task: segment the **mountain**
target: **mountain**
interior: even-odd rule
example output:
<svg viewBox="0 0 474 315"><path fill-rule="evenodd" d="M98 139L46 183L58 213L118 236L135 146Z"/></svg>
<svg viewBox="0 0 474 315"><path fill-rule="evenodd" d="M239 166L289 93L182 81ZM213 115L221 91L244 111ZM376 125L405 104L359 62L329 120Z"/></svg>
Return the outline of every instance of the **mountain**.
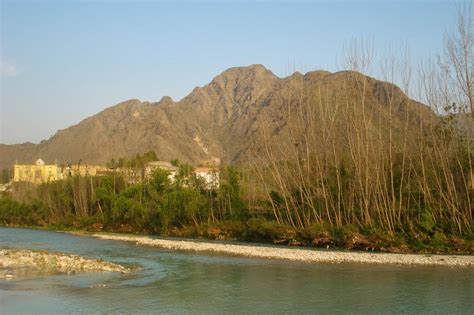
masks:
<svg viewBox="0 0 474 315"><path fill-rule="evenodd" d="M11 167L15 161L22 163L31 163L40 157L47 162L70 163L82 162L103 165L113 158L128 157L151 150L155 151L161 160L178 159L196 164L214 158L219 158L228 163L243 163L248 156L263 150L262 131L264 124L271 130L270 137L276 141L281 140L289 125L288 113L292 110L297 111L302 101L308 104L316 98L318 102L346 108L361 106L350 100L360 99L364 94L364 111L368 112L372 122L382 119L388 119L389 108L395 116L391 123L401 125L408 112L414 124L434 115L428 107L408 99L399 88L392 84L376 80L356 72L348 71L333 73L322 71L315 71L304 74L297 73L281 79L261 65L230 68L217 76L208 84L203 87L197 87L188 95L176 103L169 97L164 97L158 102L153 103L132 99L113 106L68 128L59 131L49 139L38 144L29 143L12 145L0 145L0 168ZM346 110L338 113L336 121L337 125L344 125Z"/></svg>

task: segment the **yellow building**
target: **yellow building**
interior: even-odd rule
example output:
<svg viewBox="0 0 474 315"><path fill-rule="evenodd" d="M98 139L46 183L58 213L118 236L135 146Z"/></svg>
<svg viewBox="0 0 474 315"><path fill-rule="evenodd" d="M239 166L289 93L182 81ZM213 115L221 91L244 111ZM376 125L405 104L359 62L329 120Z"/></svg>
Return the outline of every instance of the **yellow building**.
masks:
<svg viewBox="0 0 474 315"><path fill-rule="evenodd" d="M50 165L46 165L42 159L38 159L33 165L25 164L14 164L14 173L13 182L27 182L39 184L42 183L49 182L61 179L61 175L60 168L55 164Z"/></svg>
<svg viewBox="0 0 474 315"><path fill-rule="evenodd" d="M109 170L105 167L101 166L90 165L84 164L76 164L74 165L70 165L66 167L63 168L63 177L70 176L98 176L103 175Z"/></svg>

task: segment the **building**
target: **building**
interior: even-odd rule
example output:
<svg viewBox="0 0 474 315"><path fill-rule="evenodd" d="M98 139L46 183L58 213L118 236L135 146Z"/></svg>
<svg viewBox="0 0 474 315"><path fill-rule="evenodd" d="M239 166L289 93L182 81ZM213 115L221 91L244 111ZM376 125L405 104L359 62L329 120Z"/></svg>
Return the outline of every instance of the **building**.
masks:
<svg viewBox="0 0 474 315"><path fill-rule="evenodd" d="M13 182L28 182L37 184L49 182L58 180L62 178L61 169L57 164L53 164L47 165L42 159L38 159L34 164L14 164L14 171Z"/></svg>
<svg viewBox="0 0 474 315"><path fill-rule="evenodd" d="M154 162L149 162L145 167L144 177L147 179L151 178L153 172L157 169L165 170L169 173L168 178L172 183L175 182L177 173L178 172L178 168L174 166L169 162L163 161L152 161Z"/></svg>
<svg viewBox="0 0 474 315"><path fill-rule="evenodd" d="M143 181L144 175L144 170L139 168L123 167L117 167L116 169L112 168L112 173L119 174L123 177L126 182L130 184L137 184Z"/></svg>
<svg viewBox="0 0 474 315"><path fill-rule="evenodd" d="M206 189L215 189L219 188L220 180L220 174L218 168L208 167L198 167L192 172L196 177L202 179L204 182ZM150 179L153 173L156 169L160 169L164 170L168 172L168 178L172 184L176 181L176 177L178 173L178 168L174 166L169 162L163 161L153 161L155 162L150 162L146 165L144 175L146 179ZM182 184L183 186L187 186L186 179Z"/></svg>
<svg viewBox="0 0 474 315"><path fill-rule="evenodd" d="M62 172L63 176L63 177L72 176L100 176L105 174L108 172L108 168L101 166L90 165L84 164L75 164L73 165L69 165L66 167L64 167Z"/></svg>
<svg viewBox="0 0 474 315"><path fill-rule="evenodd" d="M220 182L220 173L218 169L217 168L203 167L198 167L193 172L197 178L199 178L203 179L206 186L206 189L215 189L219 188Z"/></svg>

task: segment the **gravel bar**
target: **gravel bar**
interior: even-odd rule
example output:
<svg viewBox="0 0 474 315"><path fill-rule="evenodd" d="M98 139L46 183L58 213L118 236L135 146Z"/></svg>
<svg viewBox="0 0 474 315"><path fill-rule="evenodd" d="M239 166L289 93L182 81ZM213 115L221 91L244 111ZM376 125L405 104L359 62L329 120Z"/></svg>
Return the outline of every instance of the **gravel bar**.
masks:
<svg viewBox="0 0 474 315"><path fill-rule="evenodd" d="M100 260L83 258L81 256L69 254L55 253L42 250L38 251L19 249L0 249L0 269L31 268L35 270L43 271L69 273L90 271L93 272L100 272L104 271L113 272L127 273L131 271L130 269L117 264Z"/></svg>
<svg viewBox="0 0 474 315"><path fill-rule="evenodd" d="M316 263L353 263L376 264L415 265L436 266L467 267L473 268L474 264L474 256L470 255L435 255L413 254L374 253L356 252L332 251L313 249L283 248L278 247L229 244L223 244L207 242L198 242L187 240L171 240L155 239L148 237L112 235L95 233L91 236L101 239L134 242L138 245L145 245L174 250L195 251L202 251L237 255L241 256L298 261Z"/></svg>

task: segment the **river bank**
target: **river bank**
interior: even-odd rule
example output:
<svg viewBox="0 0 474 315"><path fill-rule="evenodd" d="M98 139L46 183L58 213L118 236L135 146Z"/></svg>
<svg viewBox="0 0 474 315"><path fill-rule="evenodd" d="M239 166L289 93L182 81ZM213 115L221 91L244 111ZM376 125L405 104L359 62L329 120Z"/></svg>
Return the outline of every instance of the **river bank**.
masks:
<svg viewBox="0 0 474 315"><path fill-rule="evenodd" d="M279 259L297 261L312 263L337 263L386 264L407 265L443 266L456 267L466 267L470 268L474 267L474 256L470 255L431 255L409 254L376 253L333 251L295 248L288 248L272 246L264 246L231 244L186 240L171 240L159 239L141 236L120 235L114 234L96 233L91 235L96 238L107 240L111 240L133 242L137 245L153 246L167 249L176 250L207 252L271 259Z"/></svg>
<svg viewBox="0 0 474 315"><path fill-rule="evenodd" d="M52 252L41 250L7 249L0 249L0 278L10 279L16 276L16 271L20 269L27 269L38 272L57 272L61 273L90 272L114 272L127 273L132 270L125 267L114 263L93 259L89 259L76 255L67 254Z"/></svg>
<svg viewBox="0 0 474 315"><path fill-rule="evenodd" d="M370 235L365 235L353 230L353 227L345 227L338 231L296 231L283 226L275 226L260 222L256 225L249 224L246 228L241 224L232 224L228 222L216 225L186 226L179 228L172 228L165 231L138 230L127 224L108 226L102 224L44 225L4 224L0 226L15 228L23 228L56 231L67 231L71 233L106 233L130 235L170 237L189 239L200 239L226 241L239 241L243 242L282 245L286 245L292 248L313 248L339 250L348 250L399 254L442 255L474 255L474 242L471 237L462 238L454 235L449 236L436 232L431 238L421 233L412 238L402 234L388 234L378 233Z"/></svg>

